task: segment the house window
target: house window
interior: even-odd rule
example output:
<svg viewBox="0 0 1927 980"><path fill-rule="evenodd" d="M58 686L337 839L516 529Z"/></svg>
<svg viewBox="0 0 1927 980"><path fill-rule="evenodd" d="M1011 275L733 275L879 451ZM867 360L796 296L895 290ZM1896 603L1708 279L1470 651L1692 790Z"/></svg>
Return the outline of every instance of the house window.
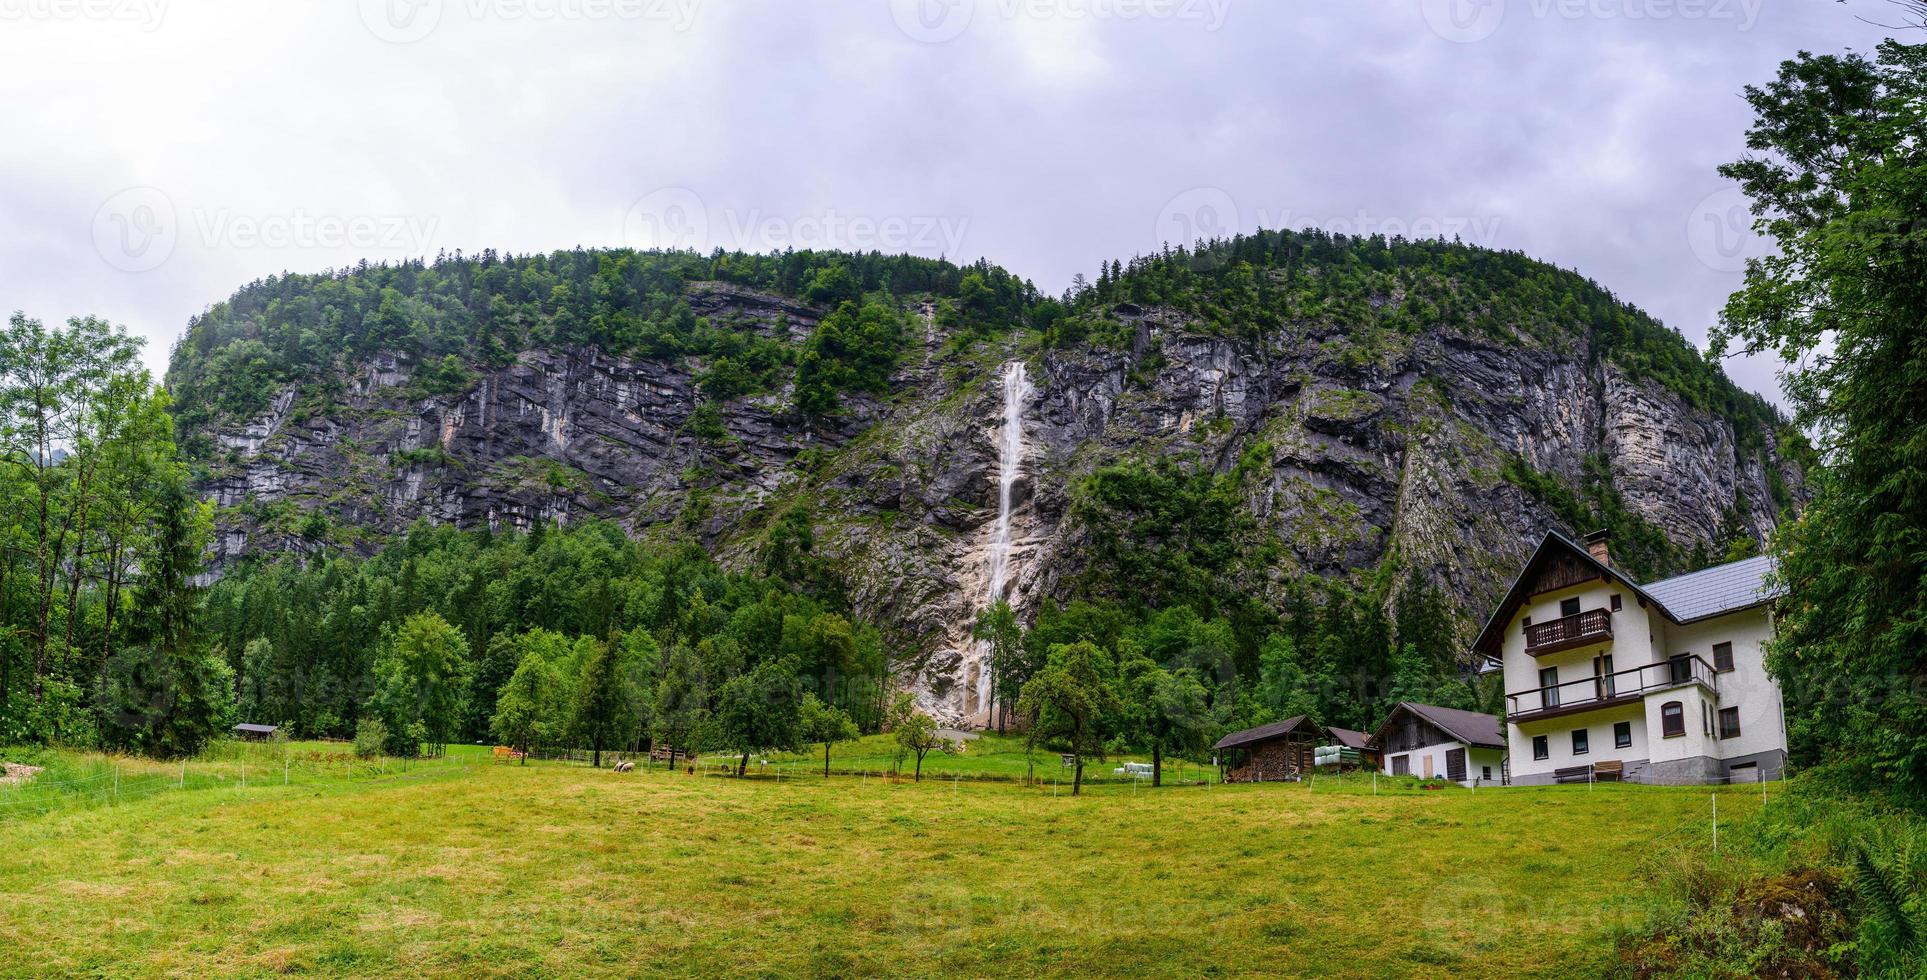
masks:
<svg viewBox="0 0 1927 980"><path fill-rule="evenodd" d="M1623 607L1622 595L1617 594L1610 595L1610 607L1611 611L1616 612L1621 611Z"/></svg>
<svg viewBox="0 0 1927 980"><path fill-rule="evenodd" d="M1546 708L1556 708L1560 703L1557 671L1557 667L1545 667L1538 672L1542 689L1542 705Z"/></svg>
<svg viewBox="0 0 1927 980"><path fill-rule="evenodd" d="M1580 599L1576 597L1567 599L1561 601L1560 610L1562 617L1578 615L1580 611Z"/></svg>
<svg viewBox="0 0 1927 980"><path fill-rule="evenodd" d="M1544 735L1533 736L1533 756L1535 760L1549 760L1549 744L1548 737Z"/></svg>
<svg viewBox="0 0 1927 980"><path fill-rule="evenodd" d="M1403 755L1393 756L1392 761L1392 775L1409 775L1410 771L1410 763L1409 756Z"/></svg>
<svg viewBox="0 0 1927 980"><path fill-rule="evenodd" d="M1492 771L1491 766L1487 765L1482 767L1482 780L1489 781L1492 779Z"/></svg>
<svg viewBox="0 0 1927 980"><path fill-rule="evenodd" d="M1529 628L1532 624L1532 618L1529 616L1523 617L1522 626Z"/></svg>
<svg viewBox="0 0 1927 980"><path fill-rule="evenodd" d="M1717 643L1713 647L1713 660L1715 670L1722 672L1734 670L1732 643Z"/></svg>
<svg viewBox="0 0 1927 980"><path fill-rule="evenodd" d="M1683 704L1677 700L1662 705L1661 711L1663 736L1668 738L1681 736L1685 734L1683 714Z"/></svg>
<svg viewBox="0 0 1927 980"><path fill-rule="evenodd" d="M1572 750L1572 755L1586 755L1589 751L1589 733L1587 729L1578 729L1571 732Z"/></svg>
<svg viewBox="0 0 1927 980"><path fill-rule="evenodd" d="M1614 731L1615 747L1621 749L1631 748L1632 744L1632 727L1630 722L1623 721L1614 724Z"/></svg>
<svg viewBox="0 0 1927 980"><path fill-rule="evenodd" d="M1712 709L1706 702L1702 701L1702 720L1703 734L1709 736L1714 733Z"/></svg>
<svg viewBox="0 0 1927 980"><path fill-rule="evenodd" d="M1741 730L1738 707L1729 707L1720 709L1718 714L1719 726L1719 738L1724 739L1740 737Z"/></svg>

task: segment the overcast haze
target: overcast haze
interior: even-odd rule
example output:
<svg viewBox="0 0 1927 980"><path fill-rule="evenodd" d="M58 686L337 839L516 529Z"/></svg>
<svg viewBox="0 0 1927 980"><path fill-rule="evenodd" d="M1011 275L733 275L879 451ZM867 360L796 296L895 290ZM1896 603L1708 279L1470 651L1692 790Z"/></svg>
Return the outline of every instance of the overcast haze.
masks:
<svg viewBox="0 0 1927 980"><path fill-rule="evenodd" d="M519 252L582 246L844 247L992 259L1055 293L1103 261L1213 232L1283 226L1452 235L1574 267L1702 343L1749 249L1741 200L1713 171L1744 151L1744 84L1764 82L1795 51L1871 50L1886 32L1855 17L1886 17L1874 0L1426 0L1380 4L1262 0L356 0L0 0L0 307L51 321L97 313L144 335L156 373L190 317L260 275L489 247ZM1743 385L1772 393L1770 364L1729 364Z"/></svg>

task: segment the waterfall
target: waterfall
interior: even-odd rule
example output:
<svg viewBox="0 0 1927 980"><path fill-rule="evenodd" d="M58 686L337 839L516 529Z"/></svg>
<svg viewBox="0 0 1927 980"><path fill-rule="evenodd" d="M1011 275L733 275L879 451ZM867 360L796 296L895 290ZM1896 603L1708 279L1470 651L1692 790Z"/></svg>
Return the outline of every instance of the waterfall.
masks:
<svg viewBox="0 0 1927 980"><path fill-rule="evenodd" d="M1025 363L1019 359L1006 363L1002 371L1003 420L998 439L999 457L999 505L997 517L992 526L986 554L987 566L987 588L983 603L985 609L1006 598L1009 587L1012 513L1015 485L1020 477L1025 448L1023 423L1025 409L1035 390L1029 380ZM980 642L977 684L977 704L980 710L989 711L993 686L988 645Z"/></svg>

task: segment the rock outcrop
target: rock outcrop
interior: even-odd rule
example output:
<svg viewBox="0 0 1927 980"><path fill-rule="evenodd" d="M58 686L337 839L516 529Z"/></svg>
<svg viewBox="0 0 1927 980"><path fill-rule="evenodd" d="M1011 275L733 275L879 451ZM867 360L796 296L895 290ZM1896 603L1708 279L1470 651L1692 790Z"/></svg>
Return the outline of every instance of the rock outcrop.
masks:
<svg viewBox="0 0 1927 980"><path fill-rule="evenodd" d="M605 518L640 534L701 541L738 565L752 560L771 521L804 504L815 522L816 551L846 577L856 610L885 626L935 706L962 717L956 672L964 630L985 589L984 547L997 510L998 367L1013 356L1027 358L1037 395L1026 417L1027 475L1016 488L1011 559L1012 601L1022 611L1066 592L1085 561L1070 505L1080 476L1127 457L1167 457L1222 472L1257 450L1262 465L1245 502L1260 527L1280 545L1276 575L1347 576L1396 554L1460 599L1465 620L1476 619L1545 527L1566 527L1568 515L1505 474L1522 466L1572 488L1605 474L1627 509L1683 549L1719 546L1735 534L1761 539L1802 492L1801 474L1768 431L1737 431L1734 420L1693 405L1658 381L1629 374L1581 340L1565 349L1431 328L1361 349L1341 327L1298 326L1254 342L1212 335L1171 311L1124 306L1110 314L1134 338L1123 350L1085 344L1046 350L986 343L956 351L932 325L903 358L889 395L850 395L832 423L803 424L783 390L734 400L721 407L722 432L693 425L701 363L623 358L590 349L526 349L458 394L426 395L408 384L417 366L395 353L357 363L332 385L279 392L264 415L223 425L214 435L226 458L215 462L204 490L221 506L221 558L267 550L307 551L321 541L363 548L419 519L494 529ZM688 297L698 314L810 331L823 311L739 288L698 284Z"/></svg>

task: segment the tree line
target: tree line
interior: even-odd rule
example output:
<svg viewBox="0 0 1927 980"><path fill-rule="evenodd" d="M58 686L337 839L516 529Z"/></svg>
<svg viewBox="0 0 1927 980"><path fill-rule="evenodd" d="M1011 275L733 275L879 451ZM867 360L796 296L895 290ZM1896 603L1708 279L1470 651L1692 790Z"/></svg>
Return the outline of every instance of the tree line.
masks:
<svg viewBox="0 0 1927 980"><path fill-rule="evenodd" d="M227 664L209 647L201 630L197 581L211 529L211 507L195 498L175 448L168 396L139 364L139 343L121 329L94 318L77 318L54 328L15 312L0 335L0 741L61 741L167 754L191 753L226 722L233 691Z"/></svg>

